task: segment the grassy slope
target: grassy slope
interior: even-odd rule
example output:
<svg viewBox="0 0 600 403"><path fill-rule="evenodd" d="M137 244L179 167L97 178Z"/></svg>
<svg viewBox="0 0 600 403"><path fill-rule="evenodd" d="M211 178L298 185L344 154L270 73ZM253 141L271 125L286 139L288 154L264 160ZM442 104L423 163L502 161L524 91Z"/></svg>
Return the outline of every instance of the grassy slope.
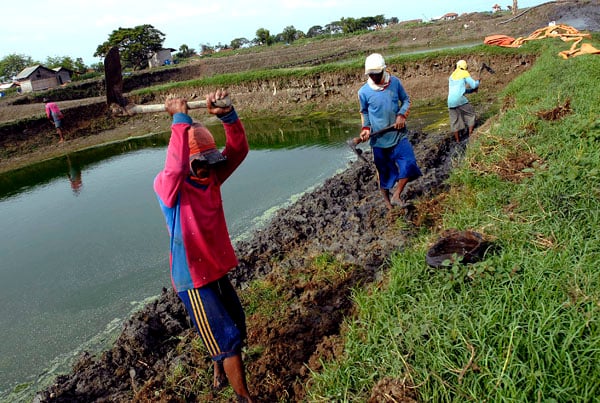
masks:
<svg viewBox="0 0 600 403"><path fill-rule="evenodd" d="M386 287L381 291L370 290L358 292L356 298L360 313L357 321L347 324L346 354L340 361L328 363L324 372L318 375L310 392L312 401L366 401L374 384L387 376L416 386L421 401L593 401L600 393L600 272L597 267L600 256L600 105L597 101L600 56L585 56L564 60L556 54L565 48L563 42L544 41L543 55L532 69L507 86L502 101L508 106L487 129L479 131L471 142L466 158L451 177L452 189L445 197L442 228L472 229L481 232L498 246L498 251L476 265L438 270L429 269L423 257L436 235L426 233L409 249L393 257ZM559 120L549 121L539 118L535 113L563 105L569 98L572 112ZM506 170L516 167L515 160L529 155L533 164L512 174L513 181L502 179Z"/></svg>

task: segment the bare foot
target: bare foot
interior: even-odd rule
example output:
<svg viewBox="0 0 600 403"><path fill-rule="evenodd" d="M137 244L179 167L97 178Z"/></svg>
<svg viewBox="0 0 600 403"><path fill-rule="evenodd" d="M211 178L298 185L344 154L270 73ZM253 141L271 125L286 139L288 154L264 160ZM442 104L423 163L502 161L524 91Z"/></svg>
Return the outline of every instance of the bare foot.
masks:
<svg viewBox="0 0 600 403"><path fill-rule="evenodd" d="M390 202L391 202L392 205L400 209L405 209L413 205L410 201L408 202L404 202L398 198L394 197L392 197Z"/></svg>
<svg viewBox="0 0 600 403"><path fill-rule="evenodd" d="M228 380L224 371L223 365L222 361L214 362L214 371L213 384L212 388L213 392L218 392L228 386Z"/></svg>

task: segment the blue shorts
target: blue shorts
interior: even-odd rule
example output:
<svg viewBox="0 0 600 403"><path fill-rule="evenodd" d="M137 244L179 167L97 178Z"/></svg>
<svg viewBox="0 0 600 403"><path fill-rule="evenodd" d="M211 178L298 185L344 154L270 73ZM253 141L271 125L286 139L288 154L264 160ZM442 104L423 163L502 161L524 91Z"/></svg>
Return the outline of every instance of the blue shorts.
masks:
<svg viewBox="0 0 600 403"><path fill-rule="evenodd" d="M62 118L57 115L53 113L51 113L51 114L55 128L61 128L62 126Z"/></svg>
<svg viewBox="0 0 600 403"><path fill-rule="evenodd" d="M214 361L220 361L225 358L240 354L246 337L245 314L235 290L226 276L203 287L179 292L178 294L211 356Z"/></svg>
<svg viewBox="0 0 600 403"><path fill-rule="evenodd" d="M373 154L378 176L380 188L389 190L393 188L396 182L401 179L407 178L411 181L416 179L422 175L419 167L418 167L412 146L406 137L402 137L398 143L394 147L386 148L373 147Z"/></svg>

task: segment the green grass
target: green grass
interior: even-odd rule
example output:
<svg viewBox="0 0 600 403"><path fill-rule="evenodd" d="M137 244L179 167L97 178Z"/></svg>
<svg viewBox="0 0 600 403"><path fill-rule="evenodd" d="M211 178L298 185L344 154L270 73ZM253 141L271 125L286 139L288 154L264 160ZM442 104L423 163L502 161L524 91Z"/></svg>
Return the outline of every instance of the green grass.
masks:
<svg viewBox="0 0 600 403"><path fill-rule="evenodd" d="M600 394L600 269L600 104L598 100L600 56L584 56L564 60L556 54L566 46L561 41L546 40L536 44L541 54L533 67L508 85L498 100L513 99L513 106L498 116L489 128L478 133L471 143L463 162L452 174L443 228L473 229L493 240L498 250L479 263L468 267L456 265L444 270L428 268L424 258L428 246L438 238L436 234L423 234L410 248L392 257L385 289L356 291L355 298L359 314L347 324L345 355L334 362L326 363L324 372L315 375L308 401L367 401L374 385L385 377L407 379L416 388L420 401L577 402L598 401ZM523 170L519 180L510 181L499 175L497 168L512 157L526 155L535 155L538 162ZM568 98L572 111L558 120L548 121L535 115L564 104Z"/></svg>

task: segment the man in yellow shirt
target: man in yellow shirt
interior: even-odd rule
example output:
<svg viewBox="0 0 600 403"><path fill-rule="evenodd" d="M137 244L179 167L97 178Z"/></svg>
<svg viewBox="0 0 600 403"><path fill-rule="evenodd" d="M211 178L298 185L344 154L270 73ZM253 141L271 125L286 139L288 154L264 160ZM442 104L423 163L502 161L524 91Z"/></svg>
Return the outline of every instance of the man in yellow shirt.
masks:
<svg viewBox="0 0 600 403"><path fill-rule="evenodd" d="M450 126L455 138L456 142L460 142L459 132L468 126L468 134L471 135L473 131L475 123L475 112L473 107L469 102L465 95L476 91L480 84L480 80L474 80L471 76L467 69L467 62L464 60L458 60L456 69L449 78L449 90L447 99L450 121Z"/></svg>

